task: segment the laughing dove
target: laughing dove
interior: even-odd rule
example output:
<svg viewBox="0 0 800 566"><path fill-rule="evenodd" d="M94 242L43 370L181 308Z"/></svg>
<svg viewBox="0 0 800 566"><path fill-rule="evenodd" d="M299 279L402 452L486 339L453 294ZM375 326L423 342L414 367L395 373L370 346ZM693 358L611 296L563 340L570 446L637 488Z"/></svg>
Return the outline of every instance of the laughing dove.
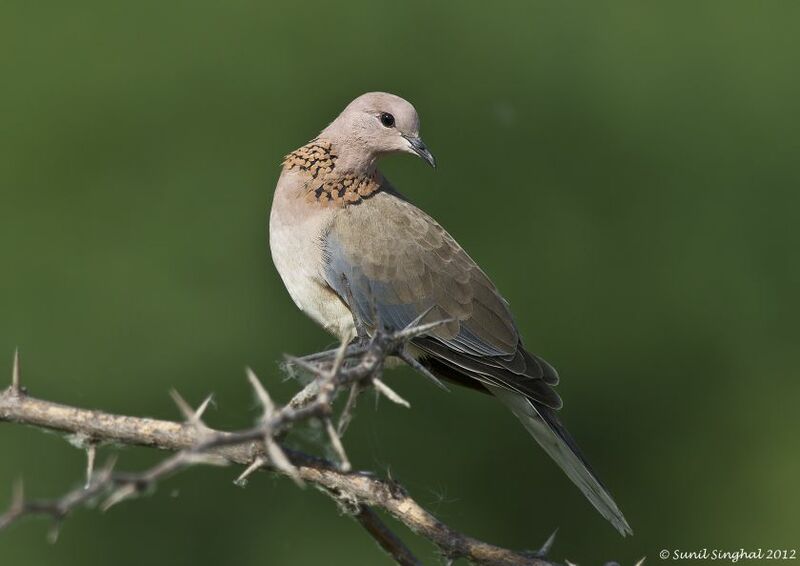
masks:
<svg viewBox="0 0 800 566"><path fill-rule="evenodd" d="M623 515L556 415L563 402L553 388L560 380L555 369L544 360L525 349L507 304L488 277L443 227L401 195L375 167L383 155L401 152L415 154L434 167L436 161L419 136L419 119L415 108L402 98L377 91L357 97L317 138L287 155L274 195L270 218L270 248L277 270L296 305L316 322L343 341L355 337L354 312L367 327L404 328L423 314L426 321L450 319L448 323L412 340L411 348L419 362L435 376L491 394L507 405L536 440L600 512L623 536L632 532Z"/></svg>

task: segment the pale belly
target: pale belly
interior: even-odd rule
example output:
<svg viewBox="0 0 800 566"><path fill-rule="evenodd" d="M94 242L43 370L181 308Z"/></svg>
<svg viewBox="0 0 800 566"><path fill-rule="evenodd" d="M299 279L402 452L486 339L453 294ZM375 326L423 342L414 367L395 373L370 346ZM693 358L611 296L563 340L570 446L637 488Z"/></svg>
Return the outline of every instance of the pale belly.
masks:
<svg viewBox="0 0 800 566"><path fill-rule="evenodd" d="M275 265L286 288L297 307L305 313L327 331L340 339L349 340L355 336L354 325L350 311L325 283L322 272L323 266L322 251L318 241L329 220L325 215L313 215L298 221L298 215L284 213L290 207L283 207L280 214L276 214L276 208L274 204L270 217L269 237L271 254ZM286 204L296 206L300 204L294 201Z"/></svg>

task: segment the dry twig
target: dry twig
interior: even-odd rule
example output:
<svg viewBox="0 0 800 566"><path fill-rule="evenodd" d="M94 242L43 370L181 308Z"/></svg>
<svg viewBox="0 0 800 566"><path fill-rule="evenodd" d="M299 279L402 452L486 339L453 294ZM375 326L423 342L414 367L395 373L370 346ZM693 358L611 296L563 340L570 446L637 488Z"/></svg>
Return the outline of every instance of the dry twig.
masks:
<svg viewBox="0 0 800 566"><path fill-rule="evenodd" d="M410 497L404 489L392 480L382 480L369 473L352 471L341 438L351 418L358 393L370 386L394 402L408 407L408 403L379 378L388 355L404 355L407 341L448 321L421 324L421 319L399 332L375 331L370 338L354 345L343 344L333 351L289 360L315 377L284 406L277 406L253 371L247 368L247 377L261 408L261 414L253 428L227 432L209 428L202 419L210 396L195 410L175 391L172 396L185 420L180 422L125 416L67 406L29 396L20 384L19 354L15 354L11 385L0 397L0 421L14 422L67 433L81 439L87 454L87 483L52 501L25 500L20 482L15 488L10 508L0 516L0 531L25 515L44 515L53 518L55 534L61 521L75 508L100 500L102 510L148 490L167 477L197 464L234 464L246 467L235 481L242 486L254 471L266 469L288 476L300 486L312 483L340 502L398 564L417 565L421 563L379 517L372 508L383 510L421 536L429 539L448 560L463 558L477 565L550 565L541 554L512 551L471 538L442 523ZM146 446L175 452L151 468L137 473L115 472L112 460L98 471L93 468L98 444L116 443ZM295 425L313 419L321 421L338 463L288 448L283 442L284 435ZM333 423L333 402L342 390L350 394L335 427Z"/></svg>

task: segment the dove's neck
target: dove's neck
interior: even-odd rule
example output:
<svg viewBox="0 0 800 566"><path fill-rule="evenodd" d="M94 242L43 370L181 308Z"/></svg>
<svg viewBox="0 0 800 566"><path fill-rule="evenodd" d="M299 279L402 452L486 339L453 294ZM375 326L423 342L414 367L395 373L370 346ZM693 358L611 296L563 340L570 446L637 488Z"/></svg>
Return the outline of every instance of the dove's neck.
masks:
<svg viewBox="0 0 800 566"><path fill-rule="evenodd" d="M348 153L343 157L336 145L321 136L287 155L284 161L284 169L288 171L296 171L308 176L308 180L303 183L303 189L309 202L318 202L322 204L342 207L358 203L379 191L383 183L383 179L375 168L374 164L355 163L355 169L352 161L347 160Z"/></svg>
<svg viewBox="0 0 800 566"><path fill-rule="evenodd" d="M377 156L369 155L362 151L354 151L351 147L338 145L334 145L334 151L337 157L336 165L340 173L346 173L361 177L368 177L373 175L376 171L376 166Z"/></svg>
<svg viewBox="0 0 800 566"><path fill-rule="evenodd" d="M321 132L317 139L329 141L331 145L331 151L336 157L336 167L339 172L360 176L371 176L376 171L376 162L379 156L372 148L374 144L373 140L367 138L351 128L345 127L337 119Z"/></svg>

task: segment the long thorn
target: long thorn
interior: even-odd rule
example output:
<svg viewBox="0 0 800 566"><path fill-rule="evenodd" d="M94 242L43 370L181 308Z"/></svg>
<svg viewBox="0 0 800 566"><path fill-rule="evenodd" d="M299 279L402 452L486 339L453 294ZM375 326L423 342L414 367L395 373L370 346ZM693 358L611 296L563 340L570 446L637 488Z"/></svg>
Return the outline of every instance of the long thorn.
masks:
<svg viewBox="0 0 800 566"><path fill-rule="evenodd" d="M181 413L186 420L186 421L191 422L193 418L195 412L182 396L178 392L175 388L170 390L170 395Z"/></svg>
<svg viewBox="0 0 800 566"><path fill-rule="evenodd" d="M323 360L334 357L339 350L339 347L327 350L320 352L310 354L297 358L307 363ZM356 344L349 344L345 352L345 359L363 354L367 350L362 345Z"/></svg>
<svg viewBox="0 0 800 566"><path fill-rule="evenodd" d="M296 365L310 373L316 376L320 375L321 371L318 365L305 361L304 359L295 357L296 356L285 355L284 358L291 364Z"/></svg>
<svg viewBox="0 0 800 566"><path fill-rule="evenodd" d="M202 423L202 418L205 412L213 399L213 394L209 394L194 413L193 418L197 423Z"/></svg>
<svg viewBox="0 0 800 566"><path fill-rule="evenodd" d="M330 377L335 377L339 372L345 359L346 353L348 346L348 342L343 339L336 353L330 372Z"/></svg>
<svg viewBox="0 0 800 566"><path fill-rule="evenodd" d="M450 393L450 389L439 379L416 359L408 352L406 348L403 348L398 354L399 357L416 371L421 374L438 387L446 392Z"/></svg>
<svg viewBox="0 0 800 566"><path fill-rule="evenodd" d="M20 376L20 359L19 350L20 349L16 348L14 353L12 370L11 393L13 396L17 396L21 393Z"/></svg>
<svg viewBox="0 0 800 566"><path fill-rule="evenodd" d="M184 416L188 425L192 427L201 435L206 435L210 433L211 429L204 424L202 416L212 399L212 395L209 395L200 406L198 409L194 410L176 390L172 389L170 392L171 396L181 412Z"/></svg>
<svg viewBox="0 0 800 566"><path fill-rule="evenodd" d="M395 403L410 409L410 403L404 399L398 394L378 378L373 378L372 382L374 386L377 391L385 396L390 400Z"/></svg>
<svg viewBox="0 0 800 566"><path fill-rule="evenodd" d="M257 456L249 466L234 480L234 484L240 487L244 487L246 485L248 477L257 470L262 467L268 462L263 456Z"/></svg>
<svg viewBox="0 0 800 566"><path fill-rule="evenodd" d="M261 382L251 368L247 367L246 370L247 377L263 409L264 415L266 418L270 418L274 412L275 406L273 401Z"/></svg>
<svg viewBox="0 0 800 566"><path fill-rule="evenodd" d="M410 329L415 327L420 324L422 320L436 308L436 305L432 305L426 309L414 319L406 325L403 329L404 330Z"/></svg>
<svg viewBox="0 0 800 566"><path fill-rule="evenodd" d="M298 487L304 488L305 484L300 475L298 470L290 461L282 449L270 436L265 439L266 450L271 464L276 468L291 478Z"/></svg>
<svg viewBox="0 0 800 566"><path fill-rule="evenodd" d="M325 425L332 446L337 455L340 463L339 467L341 471L347 472L351 470L351 464L346 454L342 443L330 419L325 419Z"/></svg>
<svg viewBox="0 0 800 566"><path fill-rule="evenodd" d="M361 391L361 386L357 383L353 383L350 388L348 398L341 413L337 427L337 433L340 437L343 436L353 417L353 409L354 409L359 395Z"/></svg>
<svg viewBox="0 0 800 566"><path fill-rule="evenodd" d="M90 440L86 448L87 461L86 470L86 476L85 489L88 489L91 485L94 472L96 458L97 446L95 442L91 441Z"/></svg>
<svg viewBox="0 0 800 566"><path fill-rule="evenodd" d="M552 547L559 529L555 529L553 532L544 543L539 550L535 552L536 557L541 558L546 558L550 551Z"/></svg>
<svg viewBox="0 0 800 566"><path fill-rule="evenodd" d="M453 318L447 318L404 329L397 332L392 336L395 340L402 341L406 341L427 333L432 330L455 321Z"/></svg>
<svg viewBox="0 0 800 566"><path fill-rule="evenodd" d="M112 492L109 497L105 500L101 506L101 511L106 512L112 507L135 494L138 489L132 484L125 484Z"/></svg>

